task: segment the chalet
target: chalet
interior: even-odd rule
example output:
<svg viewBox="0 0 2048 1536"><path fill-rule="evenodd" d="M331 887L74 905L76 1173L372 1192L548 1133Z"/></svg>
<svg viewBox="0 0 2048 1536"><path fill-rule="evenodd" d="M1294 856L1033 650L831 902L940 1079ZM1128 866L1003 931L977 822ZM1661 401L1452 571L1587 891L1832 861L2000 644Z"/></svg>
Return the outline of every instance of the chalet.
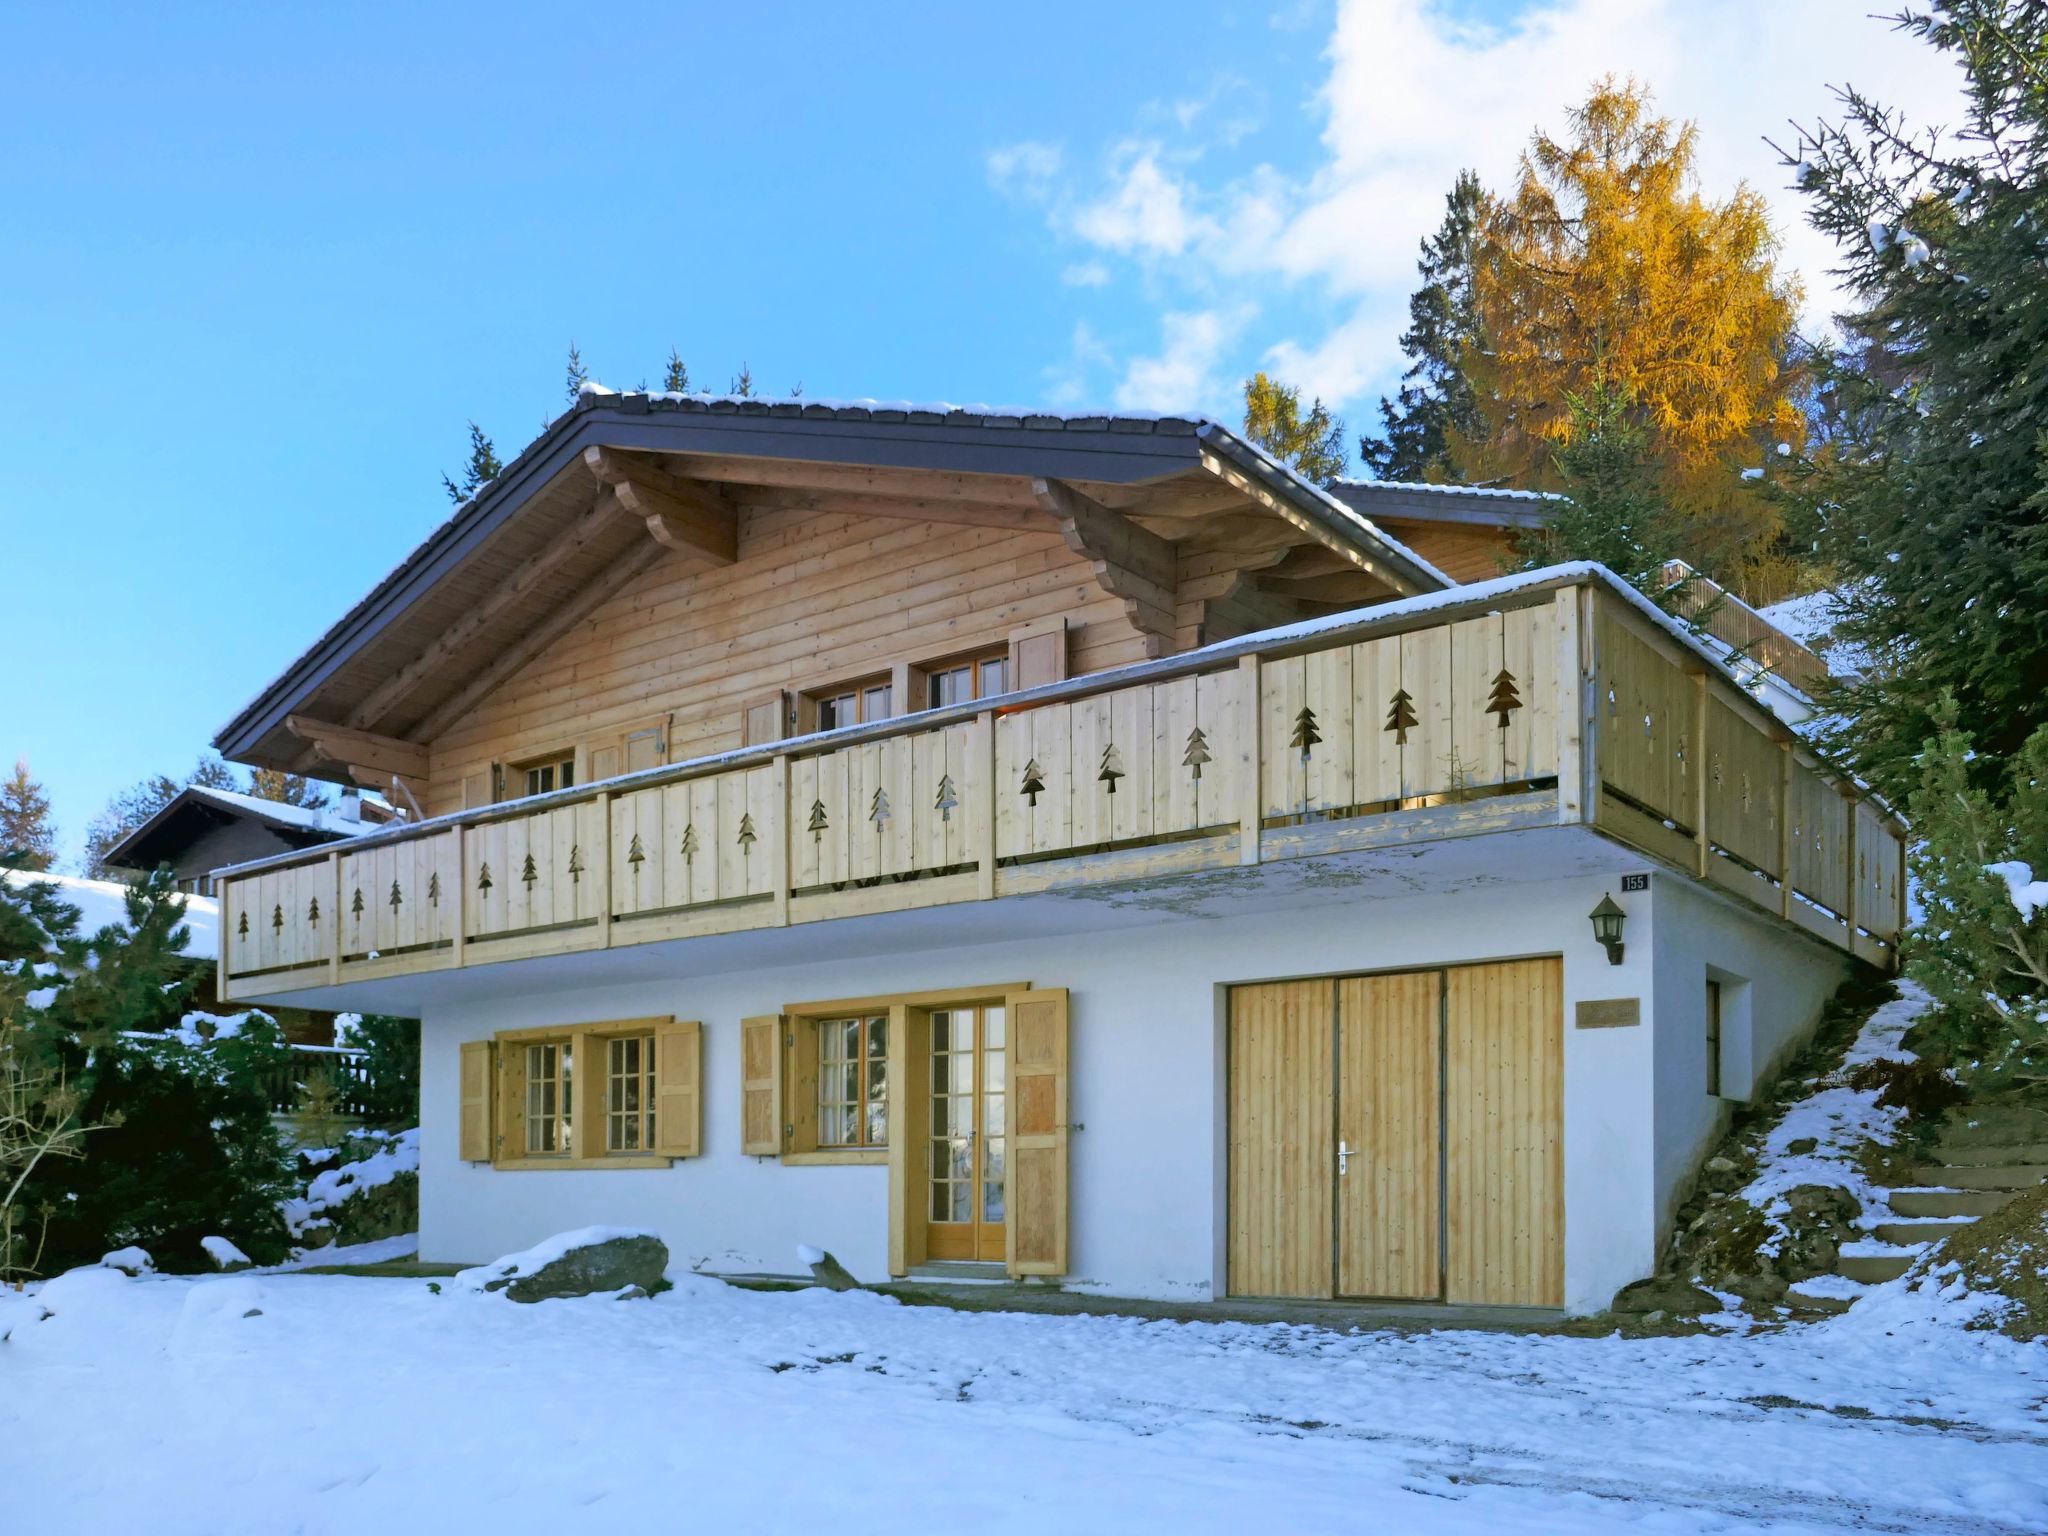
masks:
<svg viewBox="0 0 2048 1536"><path fill-rule="evenodd" d="M329 808L302 807L248 794L195 784L183 788L155 813L108 848L102 861L113 869L144 874L162 865L169 866L179 889L191 895L213 895L213 870L222 866L329 843L368 832L395 819L389 806L374 797L366 801L354 787L344 791L339 805Z"/></svg>
<svg viewBox="0 0 2048 1536"><path fill-rule="evenodd" d="M423 1019L422 1257L474 1260L589 1222L645 1223L705 1271L792 1273L800 1244L831 1249L859 1276L1031 1277L1131 1297L1290 1296L1595 1309L1653 1265L1704 1148L1852 966L1892 966L1901 917L1901 826L1887 808L1803 746L1718 644L1702 643L1592 565L1495 576L1515 519L1543 516L1541 498L1304 482L1214 421L590 392L292 664L215 739L227 758L410 795L425 818L221 871L221 987L232 999L417 1014Z"/></svg>

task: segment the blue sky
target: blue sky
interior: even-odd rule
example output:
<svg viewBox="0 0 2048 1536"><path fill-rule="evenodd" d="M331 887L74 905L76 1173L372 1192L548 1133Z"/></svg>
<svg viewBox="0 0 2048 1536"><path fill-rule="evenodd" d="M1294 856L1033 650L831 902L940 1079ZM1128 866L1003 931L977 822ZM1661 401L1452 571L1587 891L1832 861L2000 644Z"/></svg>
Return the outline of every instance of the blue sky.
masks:
<svg viewBox="0 0 2048 1536"><path fill-rule="evenodd" d="M573 337L594 377L618 388L656 382L671 344L713 388L747 362L763 393L1232 410L1235 382L1258 365L1282 365L1363 422L1390 374L1415 244L1460 162L1502 176L1530 126L1561 111L1604 66L1637 69L1742 152L1709 157L1708 176L1769 174L1746 113L1754 91L1770 123L1819 100L1831 57L1774 64L1801 91L1717 78L1694 39L1728 4L1617 0L1429 5L1420 0L1273 0L1257 5L370 7L8 8L0 29L0 540L10 641L0 675L0 758L24 755L51 790L67 856L109 793L155 770L184 774L214 731L449 511L437 477L459 467L472 417L511 455L561 406L563 353Z"/></svg>

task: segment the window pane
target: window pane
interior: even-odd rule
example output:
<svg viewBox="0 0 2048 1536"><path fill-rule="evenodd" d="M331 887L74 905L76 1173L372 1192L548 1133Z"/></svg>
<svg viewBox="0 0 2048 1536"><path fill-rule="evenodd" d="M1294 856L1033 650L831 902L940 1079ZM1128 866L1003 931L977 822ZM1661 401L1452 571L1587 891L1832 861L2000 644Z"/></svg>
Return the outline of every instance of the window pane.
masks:
<svg viewBox="0 0 2048 1536"><path fill-rule="evenodd" d="M982 661L979 666L979 697L987 698L1007 691L1007 658L995 658Z"/></svg>
<svg viewBox="0 0 2048 1536"><path fill-rule="evenodd" d="M964 666L931 673L929 677L931 707L936 708L967 701L971 698L972 676L970 668Z"/></svg>
<svg viewBox="0 0 2048 1536"><path fill-rule="evenodd" d="M574 783L574 773L573 758L561 763L559 769L559 783L562 788L572 787Z"/></svg>
<svg viewBox="0 0 2048 1536"><path fill-rule="evenodd" d="M886 719L892 715L892 686L881 685L866 689L863 698L863 719L870 722Z"/></svg>
<svg viewBox="0 0 2048 1536"><path fill-rule="evenodd" d="M868 1053L871 1060L886 1060L887 1047L888 1019L885 1015L871 1018L867 1021L868 1045Z"/></svg>

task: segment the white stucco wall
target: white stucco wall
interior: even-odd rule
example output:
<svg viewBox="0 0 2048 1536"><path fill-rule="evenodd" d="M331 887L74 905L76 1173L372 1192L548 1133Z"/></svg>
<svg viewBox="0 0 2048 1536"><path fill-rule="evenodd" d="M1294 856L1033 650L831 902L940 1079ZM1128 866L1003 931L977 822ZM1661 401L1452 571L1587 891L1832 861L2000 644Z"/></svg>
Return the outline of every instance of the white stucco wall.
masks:
<svg viewBox="0 0 2048 1536"><path fill-rule="evenodd" d="M1655 978L1656 1220L1660 1238L1668 1233L1673 1209L1707 1150L1724 1128L1733 1104L1745 1100L1773 1068L1810 1034L1827 999L1849 970L1850 961L1827 945L1701 891L1677 876L1653 876ZM1707 1095L1707 984L1710 979L1721 981L1723 996L1721 1097Z"/></svg>
<svg viewBox="0 0 2048 1536"><path fill-rule="evenodd" d="M1619 881L1610 874L1457 894L1335 901L1324 906L966 947L945 947L601 988L531 992L487 1003L453 1002L429 1008L423 1026L422 1257L434 1260L483 1260L563 1229L600 1222L654 1226L684 1263L730 1272L795 1272L798 1243L827 1247L863 1280L886 1278L886 1168L789 1166L739 1153L738 1020L808 999L1023 981L1072 991L1070 1284L1138 1298L1198 1299L1223 1294L1223 1102L1220 986L1236 982L1546 954L1564 956L1566 1291L1573 1310L1593 1310L1652 1265L1671 1165L1662 1155L1662 1094L1652 1087L1664 1055L1676 1080L1678 1054L1657 1049L1652 980L1682 980L1697 946L1731 967L1761 970L1767 958L1713 914L1678 905L1670 944L1651 941L1651 893L1618 896L1630 913L1626 964L1613 968L1592 939L1587 913ZM510 1171L459 1162L455 1141L457 1044L502 1029L672 1013L705 1024L704 1155L662 1170ZM1579 999L1641 996L1643 1026L1589 1031L1571 1027ZM1813 971L1816 955L1801 945L1787 957ZM1796 1013L1812 988L1794 987L1787 1007Z"/></svg>

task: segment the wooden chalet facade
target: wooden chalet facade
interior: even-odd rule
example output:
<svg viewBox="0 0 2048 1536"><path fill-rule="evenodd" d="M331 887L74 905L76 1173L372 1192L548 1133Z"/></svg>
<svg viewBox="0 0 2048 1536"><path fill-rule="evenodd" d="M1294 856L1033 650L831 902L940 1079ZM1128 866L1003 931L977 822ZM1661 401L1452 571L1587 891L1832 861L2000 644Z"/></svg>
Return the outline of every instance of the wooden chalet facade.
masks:
<svg viewBox="0 0 2048 1536"><path fill-rule="evenodd" d="M1356 1296L1588 1309L1649 1268L1697 1157L1728 1108L1807 1028L1847 964L1890 965L1900 926L1900 827L1887 810L1811 756L1722 662L1591 566L1488 581L1516 519L1541 516L1540 499L1415 488L1308 486L1214 423L588 394L215 739L228 758L352 781L419 802L424 820L222 872L222 995L423 1016L423 1254L476 1259L590 1221L643 1222L706 1270L789 1272L798 1244L831 1248L860 1275L1009 1272L1129 1295ZM1595 944L1587 915L1605 899L1626 941Z"/></svg>

